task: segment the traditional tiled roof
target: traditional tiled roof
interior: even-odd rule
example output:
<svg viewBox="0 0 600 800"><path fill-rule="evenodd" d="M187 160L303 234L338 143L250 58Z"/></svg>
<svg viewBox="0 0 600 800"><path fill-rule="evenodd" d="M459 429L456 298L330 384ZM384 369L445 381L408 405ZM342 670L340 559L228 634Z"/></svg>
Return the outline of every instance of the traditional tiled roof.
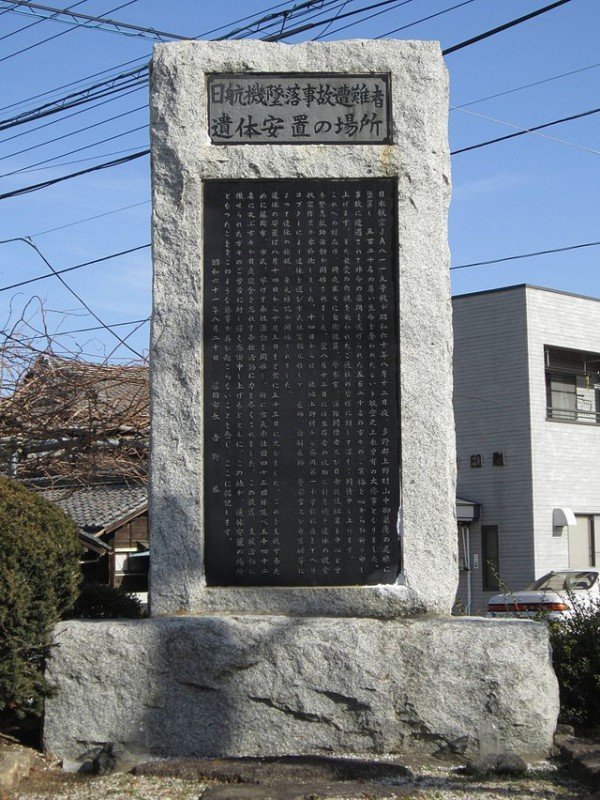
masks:
<svg viewBox="0 0 600 800"><path fill-rule="evenodd" d="M106 483L86 487L72 486L37 488L38 492L46 499L56 504L76 522L81 532L98 535L105 531L117 527L120 522L145 510L147 506L147 487L139 484L113 483Z"/></svg>

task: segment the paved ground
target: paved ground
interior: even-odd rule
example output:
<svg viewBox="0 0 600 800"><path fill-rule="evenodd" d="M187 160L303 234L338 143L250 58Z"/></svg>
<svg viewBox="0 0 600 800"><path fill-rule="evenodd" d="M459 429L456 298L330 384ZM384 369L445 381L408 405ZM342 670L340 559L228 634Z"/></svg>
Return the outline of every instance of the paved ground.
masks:
<svg viewBox="0 0 600 800"><path fill-rule="evenodd" d="M524 778L475 779L464 774L453 764L430 763L410 764L410 774L386 775L367 781L300 780L290 777L287 781L273 784L206 782L169 776L118 774L102 777L90 777L66 773L48 765L36 768L28 779L23 781L18 791L6 796L6 800L114 800L251 800L393 800L400 797L424 800L583 800L600 799L551 761L533 765Z"/></svg>

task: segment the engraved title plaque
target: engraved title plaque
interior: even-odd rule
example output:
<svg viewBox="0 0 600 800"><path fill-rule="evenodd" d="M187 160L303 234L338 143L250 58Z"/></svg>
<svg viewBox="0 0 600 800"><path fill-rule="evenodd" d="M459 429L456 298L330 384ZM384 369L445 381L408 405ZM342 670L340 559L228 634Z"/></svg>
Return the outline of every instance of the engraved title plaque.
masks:
<svg viewBox="0 0 600 800"><path fill-rule="evenodd" d="M352 74L340 75L318 74L257 74L248 73L236 75L208 75L208 100L209 136L213 144L305 144L318 143L341 144L385 144L391 142L389 76L385 74Z"/></svg>
<svg viewBox="0 0 600 800"><path fill-rule="evenodd" d="M382 179L213 180L204 183L204 504L205 562L208 585L310 586L394 583L399 569L400 555L397 527L400 475L399 366L395 180Z"/></svg>

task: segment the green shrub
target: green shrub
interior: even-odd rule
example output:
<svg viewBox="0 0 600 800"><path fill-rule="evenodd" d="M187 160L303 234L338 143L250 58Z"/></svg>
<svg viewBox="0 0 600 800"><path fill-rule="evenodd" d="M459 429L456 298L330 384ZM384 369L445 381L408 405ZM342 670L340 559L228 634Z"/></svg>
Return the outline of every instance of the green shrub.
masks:
<svg viewBox="0 0 600 800"><path fill-rule="evenodd" d="M597 727L600 716L600 604L594 604L590 607L574 600L575 613L571 618L559 623L550 623L550 634L553 651L553 664L559 682L561 706L560 718L561 722L587 728Z"/></svg>
<svg viewBox="0 0 600 800"><path fill-rule="evenodd" d="M53 626L73 603L76 597L80 578L79 560L80 548L76 524L57 507L16 482L0 476L0 713L20 718L41 713L44 697L50 691L43 674L44 661Z"/></svg>
<svg viewBox="0 0 600 800"><path fill-rule="evenodd" d="M140 599L119 589L112 588L106 585L95 583L86 583L81 586L80 593L72 610L69 614L69 618L105 619L116 618L140 618L145 616Z"/></svg>

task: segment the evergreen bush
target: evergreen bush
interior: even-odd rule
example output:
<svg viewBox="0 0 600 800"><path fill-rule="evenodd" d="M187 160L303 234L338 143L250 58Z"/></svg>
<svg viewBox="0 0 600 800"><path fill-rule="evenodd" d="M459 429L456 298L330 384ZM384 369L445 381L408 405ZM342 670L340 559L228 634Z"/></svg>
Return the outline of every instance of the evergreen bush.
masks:
<svg viewBox="0 0 600 800"><path fill-rule="evenodd" d="M49 645L53 626L72 605L76 598L80 579L79 558L80 548L76 524L57 507L15 481L0 476L0 712L3 716L22 718L28 715L40 716L49 688L43 674L45 656Z"/></svg>
<svg viewBox="0 0 600 800"><path fill-rule="evenodd" d="M550 634L553 653L553 664L559 682L561 707L560 718L561 722L589 729L597 726L600 719L600 604L584 605L574 597L572 601L575 609L573 616L563 621L550 624Z"/></svg>
<svg viewBox="0 0 600 800"><path fill-rule="evenodd" d="M70 618L105 619L116 618L140 618L145 616L140 599L119 589L112 588L106 585L95 583L83 583L80 592L72 611L68 614Z"/></svg>

